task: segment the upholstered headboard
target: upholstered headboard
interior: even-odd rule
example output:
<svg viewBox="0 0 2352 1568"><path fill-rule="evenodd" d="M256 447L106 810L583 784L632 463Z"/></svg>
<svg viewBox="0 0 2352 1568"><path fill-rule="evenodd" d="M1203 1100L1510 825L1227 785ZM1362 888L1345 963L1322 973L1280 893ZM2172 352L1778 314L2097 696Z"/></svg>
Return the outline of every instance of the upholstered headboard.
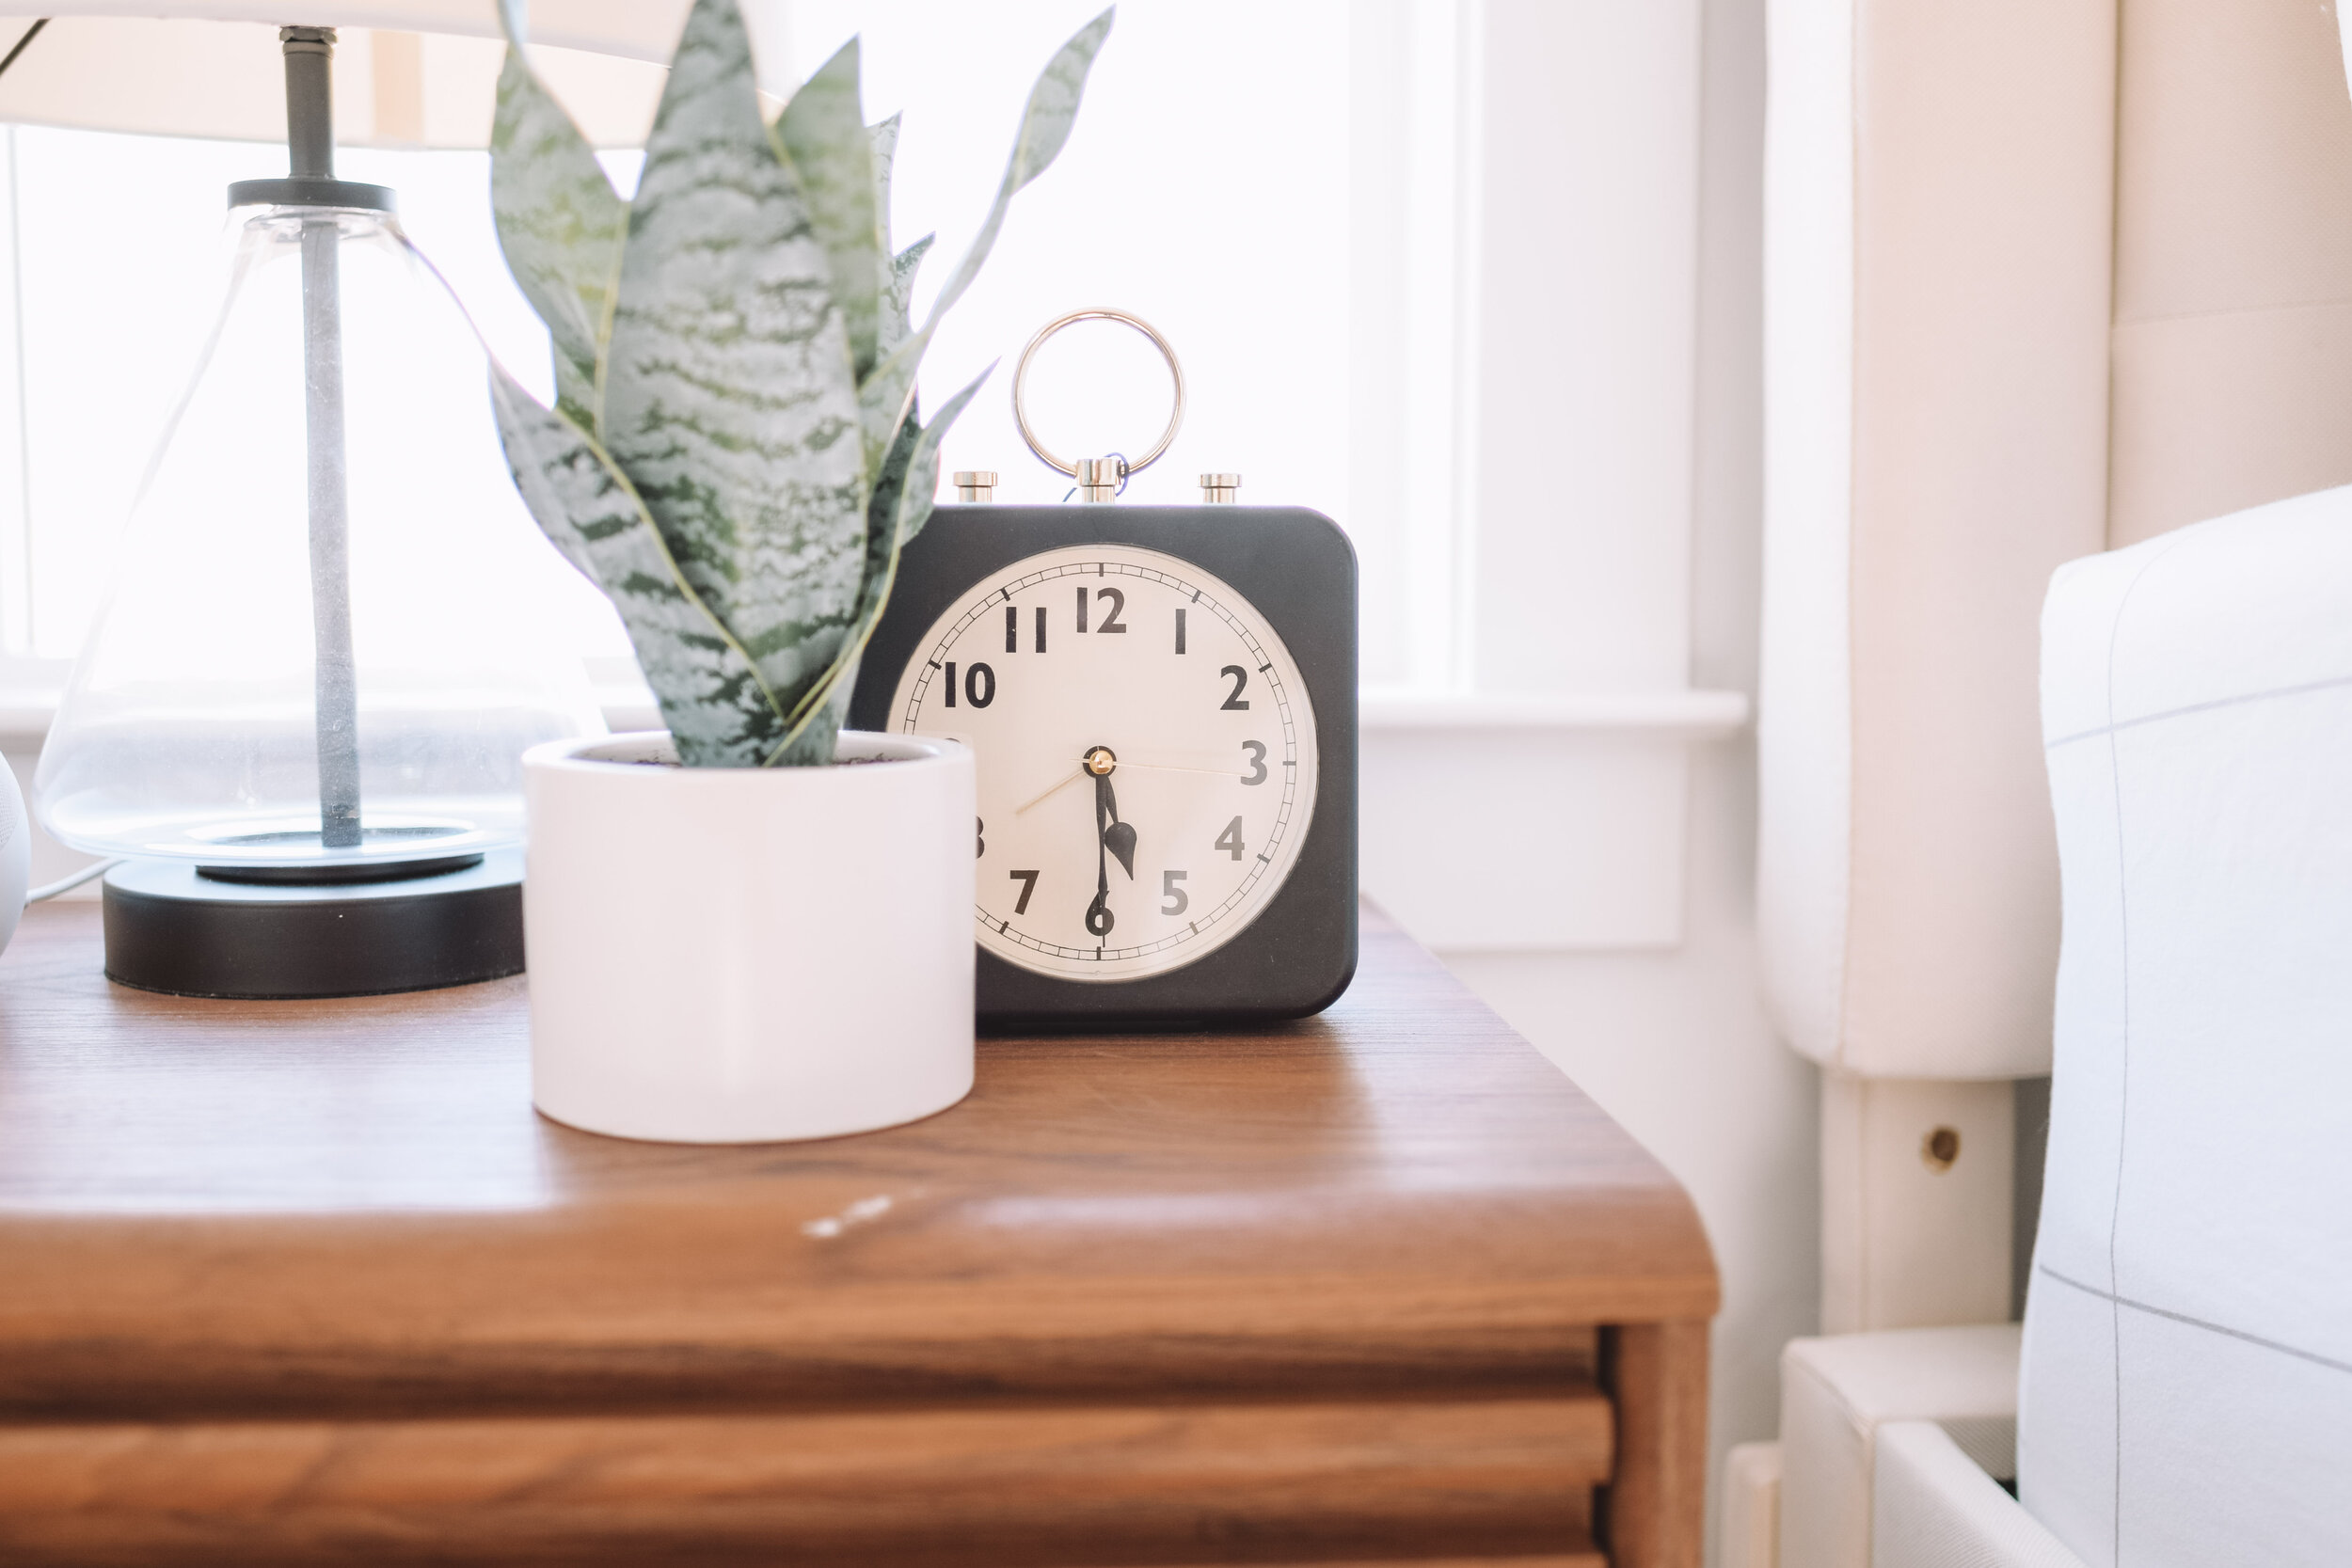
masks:
<svg viewBox="0 0 2352 1568"><path fill-rule="evenodd" d="M2058 924L2057 864L2036 707L2037 613L2058 563L2223 513L2352 480L2352 120L2333 14L2307 0L1772 0L1767 209L1767 494L1758 914L1768 994L1790 1045L1824 1065L1824 1326L1833 1330L1994 1320L2009 1314L2010 1099L2005 1081L2046 1071ZM1938 1127L1958 1132L1959 1159L1940 1168L1918 1150Z"/></svg>

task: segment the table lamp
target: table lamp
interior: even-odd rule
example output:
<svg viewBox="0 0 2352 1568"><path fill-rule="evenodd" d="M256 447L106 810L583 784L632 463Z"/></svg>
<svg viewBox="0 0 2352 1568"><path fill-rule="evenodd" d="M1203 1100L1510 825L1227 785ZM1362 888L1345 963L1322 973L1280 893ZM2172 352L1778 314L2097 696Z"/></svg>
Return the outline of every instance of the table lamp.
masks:
<svg viewBox="0 0 2352 1568"><path fill-rule="evenodd" d="M121 542L112 590L78 657L35 775L36 812L54 837L85 852L123 858L103 882L107 974L123 984L187 994L267 997L377 993L463 983L520 970L521 752L533 744L601 728L580 662L520 601L547 546L512 489L487 406L487 356L461 308L399 229L392 191L335 178L334 145L486 146L503 49L492 0L314 5L305 24L278 26L283 8L144 0L142 18L101 15L126 3L50 3L47 21L0 22L0 121L286 141L289 171L230 187L238 235L228 296L194 379L151 462ZM535 64L591 135L614 146L643 139L686 0L542 2L533 24Z"/></svg>

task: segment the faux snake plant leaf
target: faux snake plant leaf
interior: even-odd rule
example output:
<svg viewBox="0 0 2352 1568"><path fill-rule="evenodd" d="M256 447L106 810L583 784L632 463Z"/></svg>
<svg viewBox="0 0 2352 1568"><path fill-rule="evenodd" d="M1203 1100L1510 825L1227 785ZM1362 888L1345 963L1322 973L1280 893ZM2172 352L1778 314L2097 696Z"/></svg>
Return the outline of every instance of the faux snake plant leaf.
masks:
<svg viewBox="0 0 2352 1568"><path fill-rule="evenodd" d="M759 114L750 48L736 0L699 0L690 14L654 123L630 219L603 372L601 438L637 486L687 580L743 645L787 708L795 707L837 655L851 621L863 575L868 475L859 445L856 391L843 311L833 294L833 271L793 168L779 156Z"/></svg>
<svg viewBox="0 0 2352 1568"><path fill-rule="evenodd" d="M814 230L831 263L834 298L842 308L855 377L869 374L876 358L878 299L875 280L889 249L880 231L876 204L878 193L871 149L859 101L860 41L852 38L793 95L775 123L775 134L787 159L798 175Z"/></svg>
<svg viewBox="0 0 2352 1568"><path fill-rule="evenodd" d="M1006 177L981 232L918 334L908 301L929 236L893 256L887 209L898 121L862 125L855 43L836 54L768 126L760 115L739 0L694 0L656 119L635 198L621 204L579 130L528 68L523 0L500 0L509 47L493 136L493 207L511 270L551 332L558 407L544 409L501 368L493 375L493 405L516 483L544 532L616 603L684 762L694 767L829 763L862 651L886 604L903 546L929 520L939 479L940 443L981 383L960 391L927 428L914 418L914 372L945 309L971 282L1001 227L1009 198L1044 169L1067 139L1086 74L1112 22L1107 10L1059 52L1034 90Z"/></svg>
<svg viewBox="0 0 2352 1568"><path fill-rule="evenodd" d="M892 435L909 406L920 361L942 317L975 279L999 234L1012 197L1049 166L1068 139L1092 63L1109 31L1115 12L1107 9L1072 37L1049 63L1032 90L997 196L966 254L932 306L924 326L895 348L860 387L860 407L869 468L889 450Z"/></svg>
<svg viewBox="0 0 2352 1568"><path fill-rule="evenodd" d="M888 355L912 335L911 310L914 283L920 265L936 237L928 233L893 258L881 313L881 336L877 343L882 355Z"/></svg>
<svg viewBox="0 0 2352 1568"><path fill-rule="evenodd" d="M940 447L946 436L994 369L993 365L946 404L929 426L918 430L912 420L901 426L901 438L874 498L868 548L868 573L849 642L825 681L810 695L809 710L827 704L834 709L834 725L838 725L863 651L888 601L903 545L920 531L932 511L939 479ZM795 713L794 738L808 714Z"/></svg>
<svg viewBox="0 0 2352 1568"><path fill-rule="evenodd" d="M501 75L491 134L493 214L502 247L520 290L548 328L553 342L559 408L585 429L595 429L598 360L620 264L629 211L613 191L593 150L563 107L532 75L523 56L522 0L501 0L501 14L511 45Z"/></svg>
<svg viewBox="0 0 2352 1568"><path fill-rule="evenodd" d="M902 115L895 114L866 127L870 164L873 181L878 238L884 255L891 251L891 185L902 120Z"/></svg>
<svg viewBox="0 0 2352 1568"><path fill-rule="evenodd" d="M928 234L895 255L889 218L891 184L902 119L896 114L868 127L879 237L882 254L889 258L882 270L877 342L878 358L886 356L912 334L911 310L914 280L922 260L936 236Z"/></svg>
<svg viewBox="0 0 2352 1568"><path fill-rule="evenodd" d="M623 619L682 761L690 766L727 766L773 752L786 733L785 716L740 645L685 584L654 523L628 480L572 420L541 406L501 368L493 367L492 397L499 428L517 488L535 519L566 557L610 596Z"/></svg>

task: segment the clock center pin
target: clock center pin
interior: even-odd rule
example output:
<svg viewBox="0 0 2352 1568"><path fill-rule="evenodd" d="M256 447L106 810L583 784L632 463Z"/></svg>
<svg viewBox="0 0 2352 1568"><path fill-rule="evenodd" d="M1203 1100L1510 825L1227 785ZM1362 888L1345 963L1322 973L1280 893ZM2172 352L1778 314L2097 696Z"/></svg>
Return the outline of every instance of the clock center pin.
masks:
<svg viewBox="0 0 2352 1568"><path fill-rule="evenodd" d="M1117 765L1116 755L1107 746L1096 746L1087 752L1082 760L1082 766L1091 775L1098 777L1106 776L1113 772Z"/></svg>

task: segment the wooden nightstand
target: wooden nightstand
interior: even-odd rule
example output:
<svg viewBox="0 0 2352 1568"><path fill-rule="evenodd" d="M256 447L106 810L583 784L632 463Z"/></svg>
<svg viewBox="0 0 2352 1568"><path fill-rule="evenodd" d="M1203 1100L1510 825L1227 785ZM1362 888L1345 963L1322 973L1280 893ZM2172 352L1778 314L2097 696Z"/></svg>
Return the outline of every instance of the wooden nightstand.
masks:
<svg viewBox="0 0 2352 1568"><path fill-rule="evenodd" d="M135 992L102 980L95 906L37 908L0 965L0 1559L11 1562L437 1562L938 1564L1584 1563L1694 1568L1700 1559L1707 1333L1717 1280L1694 1211L1665 1172L1560 1074L1383 919L1367 913L1360 975L1326 1017L1250 1033L983 1040L977 1090L961 1106L916 1126L818 1144L706 1148L612 1142L547 1123L531 1111L523 980L402 997L301 1004L206 1003Z"/></svg>

